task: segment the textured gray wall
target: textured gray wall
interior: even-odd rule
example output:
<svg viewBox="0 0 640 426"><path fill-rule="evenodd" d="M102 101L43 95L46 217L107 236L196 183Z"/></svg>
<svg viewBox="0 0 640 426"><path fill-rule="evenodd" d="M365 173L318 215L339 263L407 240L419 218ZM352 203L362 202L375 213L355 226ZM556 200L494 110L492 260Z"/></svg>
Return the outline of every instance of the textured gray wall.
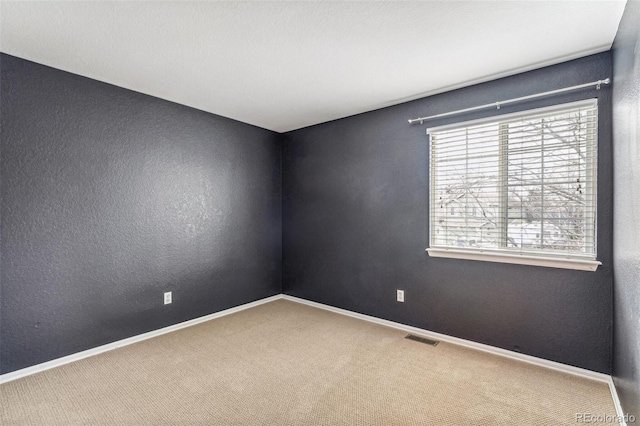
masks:
<svg viewBox="0 0 640 426"><path fill-rule="evenodd" d="M285 241L285 293L561 362L608 373L611 368L612 199L610 89L590 90L501 109L506 112L598 96L600 101L599 257L604 265L595 273L427 257L427 164L425 126L408 126L406 119L609 77L611 56L606 53L281 135L15 58L2 54L2 341L0 369L3 373L281 292L281 235ZM281 234L280 142L284 157L284 230ZM174 305L161 306L161 292L174 290ZM395 288L407 290L407 303L395 303ZM494 114L487 112L468 115L465 119Z"/></svg>
<svg viewBox="0 0 640 426"><path fill-rule="evenodd" d="M281 293L281 142L276 133L2 54L1 61L2 126L1 133L1 209L2 239L0 371L5 373L265 297ZM173 305L162 306L163 291L173 291Z"/></svg>
<svg viewBox="0 0 640 426"><path fill-rule="evenodd" d="M611 86L603 86L602 90L586 89L555 97L502 108L501 113L594 97L599 97L599 189L598 257L604 264L595 272L588 272L463 260L431 258L426 254L428 217L428 163L426 125L408 125L406 119L459 109L611 77L609 52L558 65L287 133L283 150L283 290L288 294L466 339L605 373L611 372L612 282L611 238L612 228ZM495 114L494 110L431 121L430 126ZM405 289L406 303L396 303L396 289Z"/></svg>
<svg viewBox="0 0 640 426"><path fill-rule="evenodd" d="M613 369L614 381L624 411L634 415L640 422L640 1L630 0L627 4L613 47L614 88L613 93L614 165L614 310Z"/></svg>

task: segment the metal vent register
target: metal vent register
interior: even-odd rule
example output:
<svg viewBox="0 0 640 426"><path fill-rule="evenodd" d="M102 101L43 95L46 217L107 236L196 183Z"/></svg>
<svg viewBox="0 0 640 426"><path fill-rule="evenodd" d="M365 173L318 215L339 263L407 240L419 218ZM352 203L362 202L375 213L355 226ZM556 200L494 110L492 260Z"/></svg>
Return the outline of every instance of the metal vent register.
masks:
<svg viewBox="0 0 640 426"><path fill-rule="evenodd" d="M409 334L404 338L411 340L426 344L433 346L435 346L440 342L438 341L437 341L421 337Z"/></svg>

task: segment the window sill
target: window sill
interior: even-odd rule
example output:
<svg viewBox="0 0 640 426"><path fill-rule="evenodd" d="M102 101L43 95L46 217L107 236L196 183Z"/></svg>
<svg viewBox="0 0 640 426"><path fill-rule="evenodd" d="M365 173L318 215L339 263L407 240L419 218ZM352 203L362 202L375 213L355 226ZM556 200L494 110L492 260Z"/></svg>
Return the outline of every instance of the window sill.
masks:
<svg viewBox="0 0 640 426"><path fill-rule="evenodd" d="M548 267L578 270L589 271L596 271L601 262L593 260L572 259L551 257L542 257L507 253L485 252L457 249L433 248L427 248L426 250L431 257L438 257L460 259L506 263Z"/></svg>

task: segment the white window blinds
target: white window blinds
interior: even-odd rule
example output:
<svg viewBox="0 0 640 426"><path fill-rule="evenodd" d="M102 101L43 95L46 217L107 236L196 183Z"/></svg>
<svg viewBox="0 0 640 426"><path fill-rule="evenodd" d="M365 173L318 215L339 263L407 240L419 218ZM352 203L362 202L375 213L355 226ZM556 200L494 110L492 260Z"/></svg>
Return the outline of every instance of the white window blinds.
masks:
<svg viewBox="0 0 640 426"><path fill-rule="evenodd" d="M579 102L428 129L430 137L430 247L471 252L496 253L591 260L596 260L596 241L597 99Z"/></svg>

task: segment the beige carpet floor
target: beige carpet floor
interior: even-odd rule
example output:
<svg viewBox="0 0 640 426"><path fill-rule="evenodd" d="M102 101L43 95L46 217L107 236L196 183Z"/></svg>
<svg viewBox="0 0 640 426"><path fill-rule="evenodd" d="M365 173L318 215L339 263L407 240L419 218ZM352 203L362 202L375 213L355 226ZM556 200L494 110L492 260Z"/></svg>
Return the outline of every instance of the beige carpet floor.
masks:
<svg viewBox="0 0 640 426"><path fill-rule="evenodd" d="M435 347L405 339L407 333L288 301L279 300L4 384L0 387L1 425L537 425L576 424L576 412L615 416L615 410L607 385L442 342Z"/></svg>

